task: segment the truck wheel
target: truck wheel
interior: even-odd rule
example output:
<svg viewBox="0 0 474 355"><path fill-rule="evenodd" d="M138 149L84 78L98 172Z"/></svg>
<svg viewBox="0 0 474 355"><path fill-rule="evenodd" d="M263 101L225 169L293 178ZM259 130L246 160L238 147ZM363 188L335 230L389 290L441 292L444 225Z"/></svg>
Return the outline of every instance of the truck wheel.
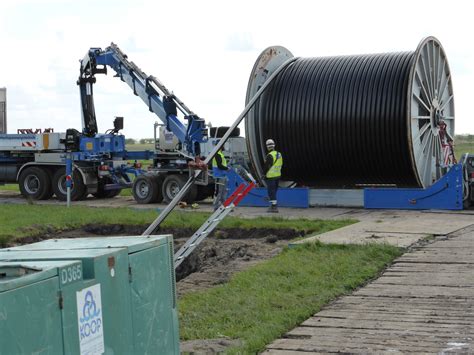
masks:
<svg viewBox="0 0 474 355"><path fill-rule="evenodd" d="M160 179L156 176L144 175L139 175L134 181L132 188L132 194L136 202L140 204L148 204L153 203L160 202L164 199L161 193Z"/></svg>
<svg viewBox="0 0 474 355"><path fill-rule="evenodd" d="M53 190L58 200L63 201L67 201L66 175L65 168L60 168L54 173L52 183ZM71 201L77 201L83 199L87 196L87 188L83 181L82 176L77 170L74 170L72 176L73 181L73 185L71 189Z"/></svg>
<svg viewBox="0 0 474 355"><path fill-rule="evenodd" d="M47 171L41 168L37 167L28 167L20 173L19 182L19 186L21 193L24 197L33 199L34 200L44 200L49 199L52 195L51 184L51 180L49 175Z"/></svg>
<svg viewBox="0 0 474 355"><path fill-rule="evenodd" d="M168 175L165 179L163 183L162 190L163 198L166 203L170 203L173 199L179 192L187 182L187 177L180 175ZM182 200L188 203L192 203L195 201L197 193L197 188L194 184L189 190Z"/></svg>
<svg viewBox="0 0 474 355"><path fill-rule="evenodd" d="M471 203L469 200L469 199L465 200L463 202L463 209L468 210L466 209L470 209Z"/></svg>

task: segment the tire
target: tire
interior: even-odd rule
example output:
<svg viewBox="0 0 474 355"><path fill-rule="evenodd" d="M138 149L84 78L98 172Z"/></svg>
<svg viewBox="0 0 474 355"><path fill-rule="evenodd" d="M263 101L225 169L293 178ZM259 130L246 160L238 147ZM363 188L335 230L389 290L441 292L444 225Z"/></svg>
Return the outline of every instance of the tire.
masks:
<svg viewBox="0 0 474 355"><path fill-rule="evenodd" d="M52 187L55 194L58 200L63 201L67 201L66 176L66 172L65 168L60 168L54 173L52 183ZM71 201L76 201L84 199L87 195L87 188L83 181L82 175L76 170L74 170L72 176L73 181L73 185L71 189Z"/></svg>
<svg viewBox="0 0 474 355"><path fill-rule="evenodd" d="M213 138L222 138L227 131L230 127L211 127L210 130L210 137ZM236 127L232 132L230 136L231 137L238 137L240 134L240 128L238 127ZM217 130L217 134L216 136L216 132Z"/></svg>
<svg viewBox="0 0 474 355"><path fill-rule="evenodd" d="M51 180L50 176L46 170L42 168L38 167L28 167L20 173L19 182L19 186L21 193L24 197L29 198L35 200L44 200L49 199L52 195L51 184Z"/></svg>
<svg viewBox="0 0 474 355"><path fill-rule="evenodd" d="M163 199L165 203L170 203L183 187L187 181L186 177L180 175L176 175L168 175L165 179L162 186L162 191ZM189 190L182 200L188 203L192 203L195 201L197 194L197 188L194 184Z"/></svg>
<svg viewBox="0 0 474 355"><path fill-rule="evenodd" d="M463 202L463 209L468 210L466 209L470 209L471 205L471 201L470 203L469 199L465 200Z"/></svg>
<svg viewBox="0 0 474 355"><path fill-rule="evenodd" d="M148 204L153 203L160 202L164 199L161 193L160 179L158 177L149 175L139 175L134 181L132 188L132 194L136 202L140 204Z"/></svg>

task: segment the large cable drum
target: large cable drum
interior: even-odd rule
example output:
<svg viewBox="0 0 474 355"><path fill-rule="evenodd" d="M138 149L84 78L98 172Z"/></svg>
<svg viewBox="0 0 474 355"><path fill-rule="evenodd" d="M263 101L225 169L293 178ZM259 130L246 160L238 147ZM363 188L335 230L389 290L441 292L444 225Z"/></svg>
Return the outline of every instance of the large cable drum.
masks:
<svg viewBox="0 0 474 355"><path fill-rule="evenodd" d="M407 187L425 187L430 185L445 173L449 152L449 143L454 135L454 104L451 74L445 53L439 41L433 37L428 37L419 44L416 51L378 54L309 58L298 58L276 77L246 117L246 134L249 153L254 171L260 180L264 176L263 167L266 154L265 141L271 137L284 156L283 179L314 187L353 187L369 185L386 184ZM247 103L271 74L293 55L283 47L269 47L258 57L250 77L247 93Z"/></svg>

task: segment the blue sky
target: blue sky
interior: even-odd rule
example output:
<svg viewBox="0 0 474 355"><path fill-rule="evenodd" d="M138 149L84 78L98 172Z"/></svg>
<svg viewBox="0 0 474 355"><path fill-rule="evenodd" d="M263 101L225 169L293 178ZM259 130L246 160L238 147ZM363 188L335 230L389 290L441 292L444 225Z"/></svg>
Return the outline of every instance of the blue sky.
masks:
<svg viewBox="0 0 474 355"><path fill-rule="evenodd" d="M17 128L35 128L54 127L56 131L81 127L77 81L80 60L90 47L107 47L113 40L144 71L157 77L195 112L214 125L229 125L243 109L248 78L254 62L262 50L271 45L283 45L295 55L304 57L401 51L413 51L422 38L429 35L438 36L446 51L453 75L456 110L456 133L474 133L474 120L471 113L474 53L472 42L474 27L467 1L448 2L444 1L255 1L150 1L146 0L126 1L65 1L1 0L0 5L0 42L2 46L0 65L0 87L7 86L9 132L15 132ZM125 116L125 136L136 138L153 136L153 124L157 119L123 82L110 76L99 76L95 89L95 102L100 132L112 127L113 116Z"/></svg>

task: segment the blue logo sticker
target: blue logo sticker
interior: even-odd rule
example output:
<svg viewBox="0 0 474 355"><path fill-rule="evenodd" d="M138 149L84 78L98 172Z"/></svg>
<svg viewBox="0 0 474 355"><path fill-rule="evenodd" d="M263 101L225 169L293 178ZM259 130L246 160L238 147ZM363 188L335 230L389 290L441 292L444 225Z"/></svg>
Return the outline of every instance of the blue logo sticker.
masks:
<svg viewBox="0 0 474 355"><path fill-rule="evenodd" d="M100 309L97 308L96 303L93 297L92 291L88 291L85 296L83 309L82 314L82 318L81 316L80 321L81 323L86 322L100 315Z"/></svg>

